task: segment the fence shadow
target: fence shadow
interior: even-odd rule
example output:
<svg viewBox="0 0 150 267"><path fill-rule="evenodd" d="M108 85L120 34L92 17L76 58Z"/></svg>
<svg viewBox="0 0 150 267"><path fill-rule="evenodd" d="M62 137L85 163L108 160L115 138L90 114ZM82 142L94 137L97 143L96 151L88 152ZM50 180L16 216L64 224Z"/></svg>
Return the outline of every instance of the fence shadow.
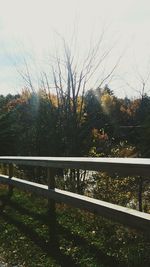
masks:
<svg viewBox="0 0 150 267"><path fill-rule="evenodd" d="M63 267L72 266L82 266L77 264L72 257L63 253L59 248L59 238L63 236L67 241L71 241L74 246L81 247L85 249L85 251L90 251L90 255L95 258L98 267L102 265L108 267L125 267L125 264L117 261L114 257L106 255L104 252L94 245L89 243L89 242L79 235L73 234L70 230L65 228L64 226L57 223L57 234L55 246L49 242L49 239L46 240L45 238L40 236L33 228L33 226L27 225L12 216L6 212L5 207L9 206L11 208L15 210L21 214L19 215L26 215L31 217L35 220L45 224L45 225L49 225L49 216L46 214L42 214L42 215L32 211L18 203L12 200L5 195L0 197L0 216L8 223L17 227L20 232L21 232L39 247L47 256L51 257L59 264Z"/></svg>

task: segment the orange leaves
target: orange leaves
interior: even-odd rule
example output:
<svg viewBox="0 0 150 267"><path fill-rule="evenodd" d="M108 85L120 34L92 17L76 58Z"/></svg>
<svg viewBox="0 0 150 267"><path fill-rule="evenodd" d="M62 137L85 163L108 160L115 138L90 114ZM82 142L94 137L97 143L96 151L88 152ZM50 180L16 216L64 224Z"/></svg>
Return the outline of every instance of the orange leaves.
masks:
<svg viewBox="0 0 150 267"><path fill-rule="evenodd" d="M99 130L94 128L92 131L92 135L94 139L99 140L108 140L108 137L107 133L104 132L104 129Z"/></svg>
<svg viewBox="0 0 150 267"><path fill-rule="evenodd" d="M130 102L127 106L123 103L120 107L120 111L125 114L129 116L130 117L134 117L136 113L140 106L141 101L140 99L136 99L132 101L130 101Z"/></svg>
<svg viewBox="0 0 150 267"><path fill-rule="evenodd" d="M16 99L12 100L9 102L8 103L6 107L7 111L11 111L12 110L18 105L22 105L26 103L28 101L22 98L23 97L19 97Z"/></svg>

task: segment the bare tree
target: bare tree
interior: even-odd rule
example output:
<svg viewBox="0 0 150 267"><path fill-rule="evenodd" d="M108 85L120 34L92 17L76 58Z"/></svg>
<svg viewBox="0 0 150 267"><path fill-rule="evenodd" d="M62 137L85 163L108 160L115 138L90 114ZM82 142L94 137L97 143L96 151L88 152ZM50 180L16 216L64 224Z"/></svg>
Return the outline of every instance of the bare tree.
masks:
<svg viewBox="0 0 150 267"><path fill-rule="evenodd" d="M122 78L122 79L128 88L129 88L134 92L136 92L139 96L141 100L142 101L145 96L150 92L149 86L150 86L149 82L150 80L150 64L147 64L147 66L146 71L142 72L144 71L141 72L139 67L136 62L136 60L135 59L134 68L133 66L132 82L126 80Z"/></svg>
<svg viewBox="0 0 150 267"><path fill-rule="evenodd" d="M102 49L102 45L104 38L104 33L103 31L97 43L92 47L90 47L86 57L79 60L74 53L69 45L62 38L63 50L63 54L59 55L57 51L55 56L53 56L52 62L50 62L53 81L49 76L47 72L41 72L40 86L45 93L49 99L49 100L52 105L52 95L55 94L57 98L57 108L58 112L57 121L58 119L57 125L62 134L64 148L64 156L82 156L87 154L83 148L82 144L87 133L84 127L84 99L86 91L92 87L92 83L96 83L94 80L95 76L99 77L98 81L98 85L101 86L113 77L115 71L120 61L121 57L118 57L112 69L107 72L103 70L105 60L109 57L114 47L114 45L108 48ZM75 185L75 187L78 192L81 191L81 173L75 169L70 172L70 176ZM26 82L28 81L29 86L33 93L33 87L29 70L26 64L26 74L22 75ZM105 77L100 75L105 73Z"/></svg>

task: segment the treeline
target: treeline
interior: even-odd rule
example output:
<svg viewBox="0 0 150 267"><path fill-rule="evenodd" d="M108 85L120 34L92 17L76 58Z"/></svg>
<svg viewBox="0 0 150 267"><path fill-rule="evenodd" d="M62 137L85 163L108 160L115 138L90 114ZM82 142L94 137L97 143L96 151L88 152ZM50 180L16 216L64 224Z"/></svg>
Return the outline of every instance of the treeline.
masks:
<svg viewBox="0 0 150 267"><path fill-rule="evenodd" d="M142 98L132 99L125 98L123 99L116 97L106 85L102 90L101 88L88 90L84 95L71 95L69 91L66 91L62 94L55 94L42 89L36 92L28 89L23 90L21 94L14 95L0 96L0 155L41 156L131 156L150 157L149 141L150 137L150 98L145 94Z"/></svg>
<svg viewBox="0 0 150 267"><path fill-rule="evenodd" d="M150 138L150 97L145 95L141 98L134 99L122 98L116 97L107 85L103 88L93 89L86 91L84 95L72 95L66 91L61 94L55 94L42 89L36 92L26 88L21 94L14 95L0 96L0 155L27 156L42 156L105 157L150 157L150 148L149 144ZM142 180L143 196L140 190L141 186L141 181L139 177L126 177L122 178L117 176L110 177L107 173L88 173L82 170L57 170L56 177L56 187L78 193L91 195L97 198L114 203L132 207L149 212L149 199L148 180ZM46 169L42 168L33 169L28 167L20 166L16 171L15 175L21 176L47 184L47 180Z"/></svg>

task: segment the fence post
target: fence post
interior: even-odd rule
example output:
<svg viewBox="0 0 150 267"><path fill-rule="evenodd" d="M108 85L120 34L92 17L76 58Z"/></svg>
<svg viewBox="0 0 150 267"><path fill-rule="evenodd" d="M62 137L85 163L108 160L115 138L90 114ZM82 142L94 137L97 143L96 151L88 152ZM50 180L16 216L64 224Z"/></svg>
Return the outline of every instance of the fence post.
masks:
<svg viewBox="0 0 150 267"><path fill-rule="evenodd" d="M51 199L48 199L48 214L49 236L49 247L54 251L56 250L57 244L56 227L56 213L55 200ZM47 168L48 186L49 189L54 189L55 187L55 176L56 170L53 168Z"/></svg>
<svg viewBox="0 0 150 267"><path fill-rule="evenodd" d="M142 211L143 209L142 208L142 196L143 184L143 180L141 176L139 178L139 188L138 197L139 207L139 211L143 212Z"/></svg>
<svg viewBox="0 0 150 267"><path fill-rule="evenodd" d="M9 178L11 179L13 176L14 169L13 164L9 164ZM11 185L9 185L8 192L8 196L11 197L13 193L13 186Z"/></svg>

